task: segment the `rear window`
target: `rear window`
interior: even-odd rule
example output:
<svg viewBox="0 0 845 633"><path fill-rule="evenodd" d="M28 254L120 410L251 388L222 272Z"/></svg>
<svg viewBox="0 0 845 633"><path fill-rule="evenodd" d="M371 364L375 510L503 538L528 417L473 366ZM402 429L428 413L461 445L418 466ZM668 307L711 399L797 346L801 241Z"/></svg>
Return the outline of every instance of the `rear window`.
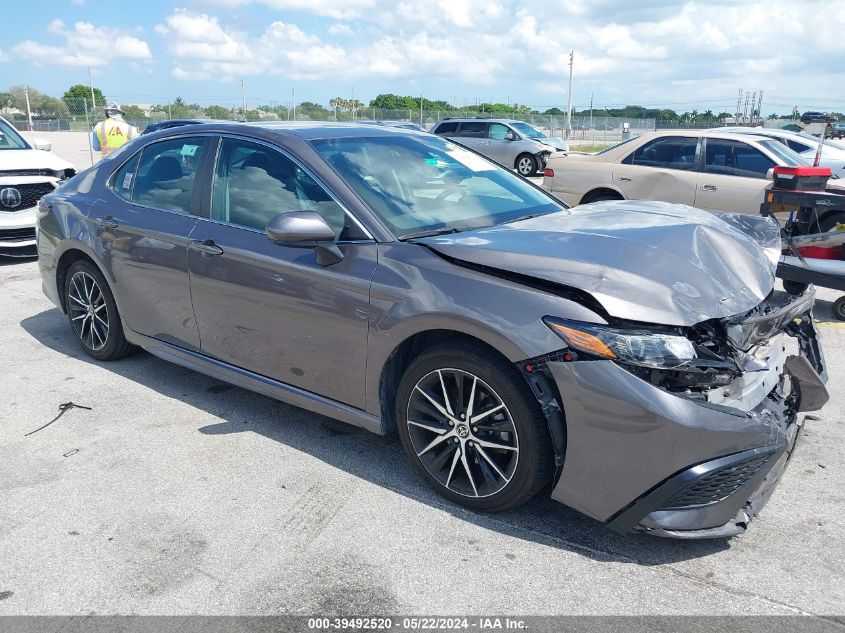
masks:
<svg viewBox="0 0 845 633"><path fill-rule="evenodd" d="M488 123L475 121L461 122L457 135L461 137L480 137L487 138L487 133Z"/></svg>
<svg viewBox="0 0 845 633"><path fill-rule="evenodd" d="M437 128L436 133L439 134L447 134L456 132L458 128L458 122L445 122L440 124Z"/></svg>

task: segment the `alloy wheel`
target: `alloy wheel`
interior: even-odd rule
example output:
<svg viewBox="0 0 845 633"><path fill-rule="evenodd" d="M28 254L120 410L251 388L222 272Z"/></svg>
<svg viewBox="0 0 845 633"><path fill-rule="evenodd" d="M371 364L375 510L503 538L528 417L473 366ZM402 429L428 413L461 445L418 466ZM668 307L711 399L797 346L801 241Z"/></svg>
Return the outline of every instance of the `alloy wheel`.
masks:
<svg viewBox="0 0 845 633"><path fill-rule="evenodd" d="M68 285L68 309L70 313L71 322L77 335L84 345L93 351L99 351L107 344L109 332L109 321L105 298L96 280L88 272L80 271L74 274Z"/></svg>
<svg viewBox="0 0 845 633"><path fill-rule="evenodd" d="M408 401L406 419L411 445L419 460L431 476L450 491L468 497L486 497L497 493L507 486L516 471L519 455L518 435L511 414L501 397L485 382L470 372L445 367L428 373L417 382Z"/></svg>
<svg viewBox="0 0 845 633"><path fill-rule="evenodd" d="M531 158L525 156L520 158L517 164L517 168L520 174L524 176L529 176L533 174L536 170L534 162Z"/></svg>

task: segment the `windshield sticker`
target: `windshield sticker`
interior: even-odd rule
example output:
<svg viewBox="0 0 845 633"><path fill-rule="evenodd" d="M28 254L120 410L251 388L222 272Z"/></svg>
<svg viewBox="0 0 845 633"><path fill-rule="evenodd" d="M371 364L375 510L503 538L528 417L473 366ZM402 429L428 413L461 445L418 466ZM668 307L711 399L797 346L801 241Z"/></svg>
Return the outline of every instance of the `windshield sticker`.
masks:
<svg viewBox="0 0 845 633"><path fill-rule="evenodd" d="M122 185L122 189L127 190L130 188L131 183L133 175L133 172L129 172L125 175L124 180Z"/></svg>
<svg viewBox="0 0 845 633"><path fill-rule="evenodd" d="M489 171L493 170L494 166L483 158L465 149L455 147L454 150L445 152L446 154L474 172Z"/></svg>

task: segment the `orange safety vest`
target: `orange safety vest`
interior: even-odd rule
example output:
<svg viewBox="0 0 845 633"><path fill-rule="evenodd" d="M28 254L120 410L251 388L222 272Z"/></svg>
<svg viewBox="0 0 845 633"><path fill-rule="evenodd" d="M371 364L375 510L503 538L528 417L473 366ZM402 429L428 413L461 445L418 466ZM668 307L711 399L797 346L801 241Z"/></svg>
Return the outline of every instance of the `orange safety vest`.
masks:
<svg viewBox="0 0 845 633"><path fill-rule="evenodd" d="M123 146L128 141L134 139L137 135L137 129L122 120L109 118L99 123L95 129L100 145L102 157L108 156L112 152Z"/></svg>

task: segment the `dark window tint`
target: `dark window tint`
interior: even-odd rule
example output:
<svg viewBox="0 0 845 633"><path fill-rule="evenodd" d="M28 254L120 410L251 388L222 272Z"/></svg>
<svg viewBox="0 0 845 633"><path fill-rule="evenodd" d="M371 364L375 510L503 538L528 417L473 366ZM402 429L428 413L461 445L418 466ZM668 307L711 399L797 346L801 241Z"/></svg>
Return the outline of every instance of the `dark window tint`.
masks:
<svg viewBox="0 0 845 633"><path fill-rule="evenodd" d="M315 211L321 214L338 235L345 229L347 218L343 209L316 181L282 153L263 145L232 139L224 139L215 171L213 190L212 217L217 220L263 231L270 218L280 213L300 211ZM363 236L354 233L354 225L350 225L341 237L345 239L358 239Z"/></svg>
<svg viewBox="0 0 845 633"><path fill-rule="evenodd" d="M438 127L436 131L437 134L451 134L457 131L459 124L458 122L453 121L451 122L447 122L441 123Z"/></svg>
<svg viewBox="0 0 845 633"><path fill-rule="evenodd" d="M710 173L748 177L765 178L768 170L775 166L774 161L755 148L745 143L738 141L715 139L708 139L706 152L704 169L706 173Z"/></svg>
<svg viewBox="0 0 845 633"><path fill-rule="evenodd" d="M778 139L786 143L787 146L794 151L800 153L808 151L806 150L813 149L811 145L795 141L791 139Z"/></svg>
<svg viewBox="0 0 845 633"><path fill-rule="evenodd" d="M693 169L697 144L697 139L693 137L665 137L656 139L647 143L636 150L623 161L629 164L671 169L686 170Z"/></svg>
<svg viewBox="0 0 845 633"><path fill-rule="evenodd" d="M111 188L117 195L126 200L131 200L132 188L134 183L141 152L139 152L123 165L113 176L111 182Z"/></svg>
<svg viewBox="0 0 845 633"><path fill-rule="evenodd" d="M486 139L487 133L488 123L484 122L471 121L467 122L462 122L458 131L457 136L464 137L485 137Z"/></svg>
<svg viewBox="0 0 845 633"><path fill-rule="evenodd" d="M192 201L196 172L202 158L205 140L201 138L181 138L156 143L146 147L142 153L132 193L132 201L138 204L155 208L188 213L192 213Z"/></svg>

